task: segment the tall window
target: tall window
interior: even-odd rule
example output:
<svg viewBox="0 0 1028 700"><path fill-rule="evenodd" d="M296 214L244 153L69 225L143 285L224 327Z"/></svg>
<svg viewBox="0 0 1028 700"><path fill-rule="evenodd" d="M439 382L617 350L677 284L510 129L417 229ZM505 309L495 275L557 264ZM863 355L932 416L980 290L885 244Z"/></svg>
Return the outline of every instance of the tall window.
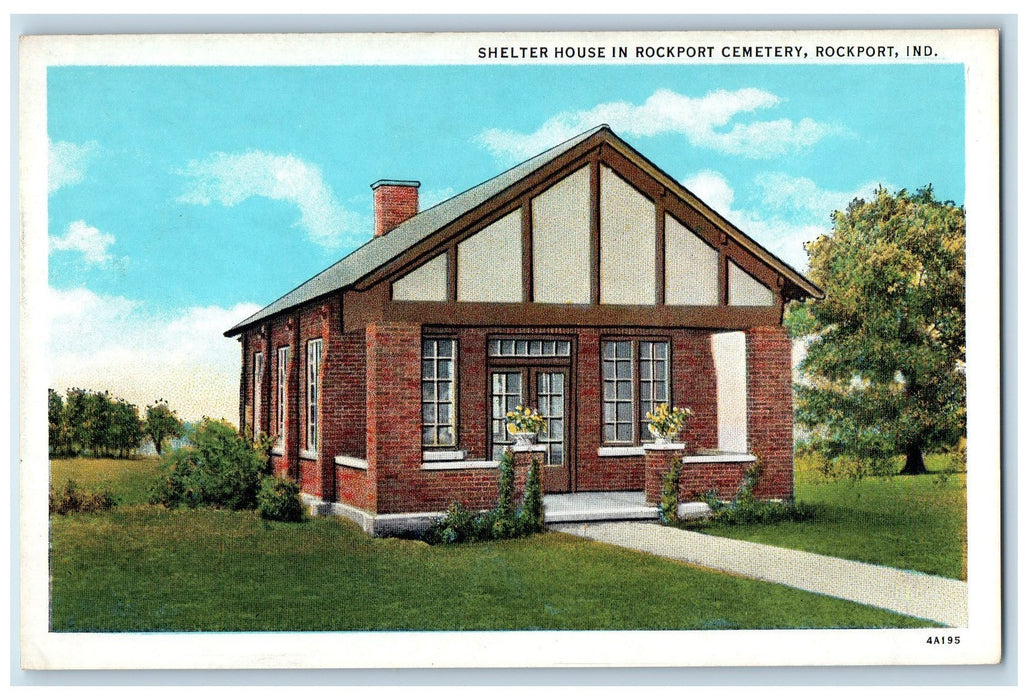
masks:
<svg viewBox="0 0 1028 700"><path fill-rule="evenodd" d="M634 438L633 429L633 408L635 397L631 341L606 341L603 348L604 418L604 442L632 442Z"/></svg>
<svg viewBox="0 0 1028 700"><path fill-rule="evenodd" d="M319 449L320 435L318 420L318 402L320 391L320 372L322 343L322 339L308 340L307 347L307 430L306 449L314 453Z"/></svg>
<svg viewBox="0 0 1028 700"><path fill-rule="evenodd" d="M262 431L261 415L262 411L263 366L263 352L258 352L254 354L253 401L254 410L253 427L253 434L256 438Z"/></svg>
<svg viewBox="0 0 1028 700"><path fill-rule="evenodd" d="M618 443L637 444L650 439L646 414L658 405L669 401L670 393L668 343L663 341L645 341L617 340L604 342L602 355L603 373L603 438L605 443Z"/></svg>
<svg viewBox="0 0 1028 700"><path fill-rule="evenodd" d="M639 367L639 434L643 440L651 439L648 428L647 412L651 412L658 406L669 401L668 387L669 383L667 355L668 357L668 344L664 342L638 341Z"/></svg>
<svg viewBox="0 0 1028 700"><path fill-rule="evenodd" d="M280 443L284 441L285 431L286 403L286 383L289 359L289 347L285 346L278 349L277 384L276 396L277 418L277 430L278 440Z"/></svg>
<svg viewBox="0 0 1028 700"><path fill-rule="evenodd" d="M455 381L456 341L451 339L423 339L422 346L422 426L423 446L454 446L456 442L455 415Z"/></svg>

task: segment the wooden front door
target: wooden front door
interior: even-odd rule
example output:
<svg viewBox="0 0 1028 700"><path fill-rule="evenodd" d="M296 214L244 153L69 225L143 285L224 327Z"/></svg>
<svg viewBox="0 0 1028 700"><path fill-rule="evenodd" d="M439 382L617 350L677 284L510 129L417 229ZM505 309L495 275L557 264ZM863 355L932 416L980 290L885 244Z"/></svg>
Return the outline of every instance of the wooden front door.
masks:
<svg viewBox="0 0 1028 700"><path fill-rule="evenodd" d="M571 491L571 470L568 431L570 413L567 398L571 394L569 383L570 374L567 367L530 366L526 367L494 368L490 374L491 398L491 451L494 459L500 459L504 450L513 444L513 439L506 429L505 415L521 404L536 408L546 421L547 431L538 435L537 442L545 447L544 489L552 494Z"/></svg>

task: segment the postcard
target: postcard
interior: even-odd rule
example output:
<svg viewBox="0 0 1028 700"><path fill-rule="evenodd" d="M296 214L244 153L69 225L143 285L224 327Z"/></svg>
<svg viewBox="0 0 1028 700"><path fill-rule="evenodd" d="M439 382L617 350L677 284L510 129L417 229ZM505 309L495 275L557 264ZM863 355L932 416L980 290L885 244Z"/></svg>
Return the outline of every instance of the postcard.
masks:
<svg viewBox="0 0 1028 700"><path fill-rule="evenodd" d="M741 31L22 36L20 46L21 665L27 669L686 667L996 664L1001 660L1000 473L999 366L999 32L990 30Z"/></svg>

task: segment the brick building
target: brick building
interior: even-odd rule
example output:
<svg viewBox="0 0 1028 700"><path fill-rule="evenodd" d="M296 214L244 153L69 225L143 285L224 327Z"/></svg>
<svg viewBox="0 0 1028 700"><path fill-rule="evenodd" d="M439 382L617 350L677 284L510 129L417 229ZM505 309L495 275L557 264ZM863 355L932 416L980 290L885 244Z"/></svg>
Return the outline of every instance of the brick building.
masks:
<svg viewBox="0 0 1028 700"><path fill-rule="evenodd" d="M418 212L418 182L385 180L374 183L375 236L350 255L226 332L241 341L240 421L245 428L275 436L274 470L295 477L309 499L381 533L417 514L438 513L457 500L470 507L487 507L495 501L498 457L511 442L502 422L506 410L521 402L539 408L549 423L539 440L547 493L653 489L647 482L648 439L644 414L661 402L690 407L694 413L685 430L683 498L692 498L714 486L735 486L756 454L764 463L757 496L786 498L792 494L792 411L790 345L781 321L788 300L823 295L815 285L749 238L603 125L580 135L430 209Z"/></svg>

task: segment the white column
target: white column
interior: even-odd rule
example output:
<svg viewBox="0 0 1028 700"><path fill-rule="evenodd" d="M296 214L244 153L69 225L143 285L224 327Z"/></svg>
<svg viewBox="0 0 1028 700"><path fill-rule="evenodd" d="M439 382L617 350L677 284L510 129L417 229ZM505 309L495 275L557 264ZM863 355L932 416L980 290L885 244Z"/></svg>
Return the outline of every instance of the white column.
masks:
<svg viewBox="0 0 1028 700"><path fill-rule="evenodd" d="M740 331L716 333L711 335L712 352L716 375L718 432L718 449L722 451L743 453L747 452L747 387L746 342L745 333Z"/></svg>

